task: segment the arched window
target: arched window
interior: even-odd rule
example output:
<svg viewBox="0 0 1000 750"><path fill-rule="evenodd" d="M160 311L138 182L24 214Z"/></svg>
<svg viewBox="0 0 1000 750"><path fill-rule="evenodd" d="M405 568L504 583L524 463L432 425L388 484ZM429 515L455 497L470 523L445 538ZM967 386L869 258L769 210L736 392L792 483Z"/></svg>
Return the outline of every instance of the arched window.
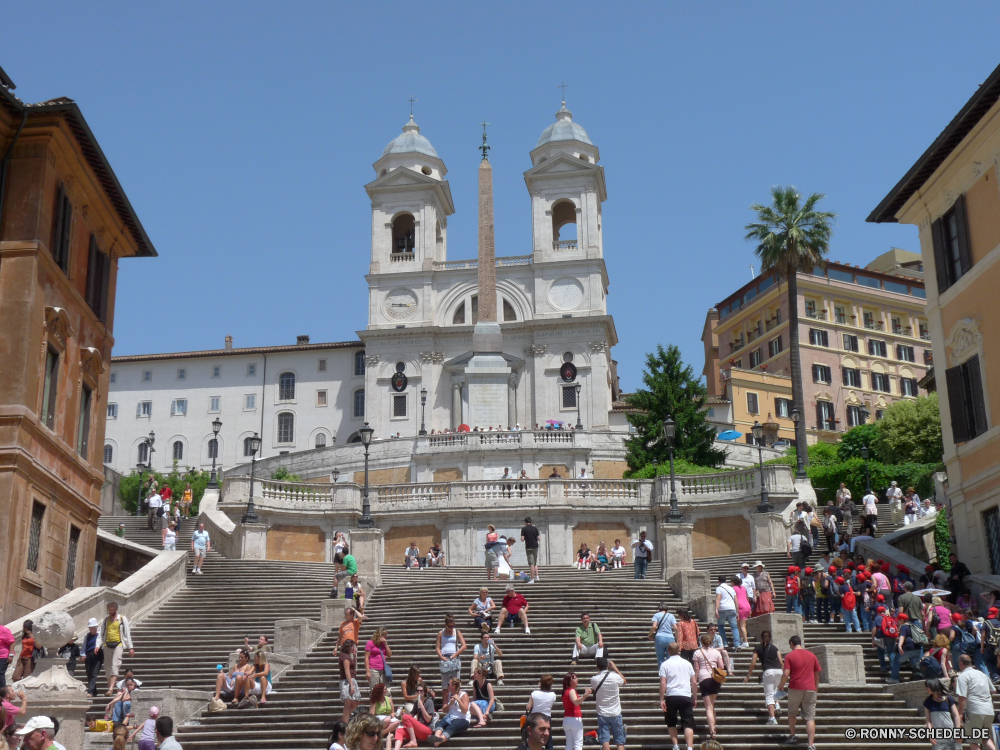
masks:
<svg viewBox="0 0 1000 750"><path fill-rule="evenodd" d="M110 444L104 446L104 464L111 464L113 461L113 446Z"/></svg>
<svg viewBox="0 0 1000 750"><path fill-rule="evenodd" d="M315 448L322 448L326 447L327 443L326 433L318 433L315 437Z"/></svg>
<svg viewBox="0 0 1000 750"><path fill-rule="evenodd" d="M392 228L392 253L414 252L415 244L415 224L413 216L409 214L402 214L393 221Z"/></svg>
<svg viewBox="0 0 1000 750"><path fill-rule="evenodd" d="M251 444L252 438L248 437L243 440L243 453L244 457L251 457L254 453L252 449Z"/></svg>
<svg viewBox="0 0 1000 750"><path fill-rule="evenodd" d="M363 376L365 373L365 355L364 351L357 351L354 356L354 376Z"/></svg>
<svg viewBox="0 0 1000 750"><path fill-rule="evenodd" d="M177 461L183 460L184 448L183 442L177 439L172 445L172 460Z"/></svg>
<svg viewBox="0 0 1000 750"><path fill-rule="evenodd" d="M148 463L149 459L149 447L147 443L144 442L139 444L138 449L138 459L137 459L139 463Z"/></svg>
<svg viewBox="0 0 1000 750"><path fill-rule="evenodd" d="M294 373L286 372L279 375L279 401L291 401L295 399L295 377Z"/></svg>
<svg viewBox="0 0 1000 750"><path fill-rule="evenodd" d="M575 205L570 201L560 201L553 205L552 211L553 233L553 240L557 242L573 241L577 240L576 211Z"/></svg>
<svg viewBox="0 0 1000 750"><path fill-rule="evenodd" d="M463 301L456 309L453 318L452 323L457 325L461 325L465 323L465 302Z"/></svg>
<svg viewBox="0 0 1000 750"><path fill-rule="evenodd" d="M213 459L218 459L218 442L216 438L211 438L208 444L208 458Z"/></svg>
<svg viewBox="0 0 1000 750"><path fill-rule="evenodd" d="M516 321L517 319L516 313L512 305L504 298L502 302L503 320L504 322L512 321Z"/></svg>
<svg viewBox="0 0 1000 750"><path fill-rule="evenodd" d="M283 412L278 414L277 419L278 424L277 429L277 442L281 444L289 444L294 442L294 415L290 412Z"/></svg>
<svg viewBox="0 0 1000 750"><path fill-rule="evenodd" d="M356 418L363 418L365 415L365 389L360 389L354 392L353 415Z"/></svg>

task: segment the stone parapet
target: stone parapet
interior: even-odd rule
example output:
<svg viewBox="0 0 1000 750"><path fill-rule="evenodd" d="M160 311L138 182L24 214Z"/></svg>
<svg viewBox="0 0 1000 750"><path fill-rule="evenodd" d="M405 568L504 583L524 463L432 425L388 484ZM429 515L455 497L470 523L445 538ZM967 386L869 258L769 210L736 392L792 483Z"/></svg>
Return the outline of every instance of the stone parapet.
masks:
<svg viewBox="0 0 1000 750"><path fill-rule="evenodd" d="M815 654L821 666L820 683L838 686L862 686L866 684L863 647L856 644L816 644L809 649Z"/></svg>
<svg viewBox="0 0 1000 750"><path fill-rule="evenodd" d="M275 631L274 654L279 655L285 655L300 658L306 654L325 634L328 630L319 622L305 618L289 618L275 621Z"/></svg>
<svg viewBox="0 0 1000 750"><path fill-rule="evenodd" d="M751 537L752 550L759 553L770 552L780 552L786 550L786 542L788 535L788 526L782 514L778 512L770 513L752 513L750 517L751 523Z"/></svg>
<svg viewBox="0 0 1000 750"><path fill-rule="evenodd" d="M662 523L658 526L664 577L679 571L694 571L692 539L693 525L688 523Z"/></svg>
<svg viewBox="0 0 1000 750"><path fill-rule="evenodd" d="M760 634L765 630L770 631L772 643L783 652L789 649L789 639L797 634L806 646L802 616L793 613L789 614L775 612L748 618L746 622L747 636L752 646L758 644Z"/></svg>

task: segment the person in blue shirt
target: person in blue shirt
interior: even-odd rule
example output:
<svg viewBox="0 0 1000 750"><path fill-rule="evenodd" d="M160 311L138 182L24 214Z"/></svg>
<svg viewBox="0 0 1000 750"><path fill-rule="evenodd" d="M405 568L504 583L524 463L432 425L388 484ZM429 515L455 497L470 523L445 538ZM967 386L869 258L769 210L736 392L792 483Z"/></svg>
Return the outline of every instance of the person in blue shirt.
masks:
<svg viewBox="0 0 1000 750"><path fill-rule="evenodd" d="M99 636L98 631L99 623L96 618L91 618L88 622L88 631L85 637L84 650L85 656L85 665L88 683L88 693L92 696L97 696L97 683L103 664L104 653L102 649L97 649Z"/></svg>

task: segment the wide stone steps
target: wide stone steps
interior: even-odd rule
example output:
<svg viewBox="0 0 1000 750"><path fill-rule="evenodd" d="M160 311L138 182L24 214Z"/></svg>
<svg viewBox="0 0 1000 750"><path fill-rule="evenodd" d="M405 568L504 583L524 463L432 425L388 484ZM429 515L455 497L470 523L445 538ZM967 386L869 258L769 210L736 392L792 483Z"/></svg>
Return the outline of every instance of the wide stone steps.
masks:
<svg viewBox="0 0 1000 750"><path fill-rule="evenodd" d="M494 639L504 653L505 685L494 689L506 708L487 728L473 729L447 744L456 748L511 748L519 744L518 719L541 674L552 673L559 684L565 671L576 670L585 684L595 671L592 663L570 666L573 632L582 611L589 611L602 630L611 655L629 681L622 691L622 704L629 735L628 747L661 748L669 745L658 702L657 666L652 642L646 640L651 618L662 599L674 610L680 601L659 577L659 569L652 566L646 581L633 581L631 568L600 574L568 568L543 568L540 581L534 584L514 583L529 601L530 636L517 627L506 628ZM296 666L284 674L267 704L261 708L201 714L197 724L180 727L179 740L187 750L293 750L328 747L329 726L340 717L339 678L333 651L337 634L330 633ZM501 600L506 581L486 582L481 568L410 571L388 565L382 571L383 583L370 598L360 640L366 641L376 626L386 626L396 680L392 695L399 701L399 683L412 663L421 669L426 683L438 692L440 687L434 643L446 612L452 612L470 647L479 639L466 611L481 585L487 585L494 600ZM874 716L892 725L920 727L922 718L875 684L846 688L824 687L820 692L818 744L824 748L862 749L914 747L912 741L870 743L845 740L845 729L870 725ZM734 652L735 675L724 687L717 706L719 737L725 748L777 748L787 729L767 725L761 686L741 683L749 662L750 652ZM808 642L863 642L862 636L849 636L833 626L810 626L806 626ZM584 724L588 731L597 726L592 701L584 706ZM563 744L559 702L554 712L555 745ZM699 742L708 736L703 708L698 708ZM867 663L869 682L880 680L876 660ZM462 678L467 681L472 657L463 655ZM364 695L368 694L361 661L359 668ZM732 558L721 563L731 568ZM290 611L285 616L303 616Z"/></svg>

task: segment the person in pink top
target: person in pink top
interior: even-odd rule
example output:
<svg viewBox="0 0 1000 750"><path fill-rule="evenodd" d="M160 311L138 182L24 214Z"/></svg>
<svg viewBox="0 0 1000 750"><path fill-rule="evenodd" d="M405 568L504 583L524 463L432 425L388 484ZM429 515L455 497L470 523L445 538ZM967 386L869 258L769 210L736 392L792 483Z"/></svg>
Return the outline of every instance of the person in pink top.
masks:
<svg viewBox="0 0 1000 750"><path fill-rule="evenodd" d="M693 665L700 694L704 700L706 716L709 726L710 736L713 740L716 735L715 729L716 721L714 707L717 697L722 685L713 678L713 667L727 672L729 667L728 659L720 650L711 647L713 638L707 633L700 637L700 648L693 654ZM741 585L735 588L742 589Z"/></svg>
<svg viewBox="0 0 1000 750"><path fill-rule="evenodd" d="M15 694L13 687L9 686L4 686L0 691L0 700L6 714L6 725L2 728L5 732L16 722L16 716L24 716L27 711L27 699L24 690L19 691ZM20 709L12 703L15 698L19 699L21 704Z"/></svg>
<svg viewBox="0 0 1000 750"><path fill-rule="evenodd" d="M731 584L736 593L737 605L737 617L741 643L736 646L739 649L749 648L746 626L746 620L751 616L752 606L748 597L746 589L743 585L739 576L734 576L731 582Z"/></svg>
<svg viewBox="0 0 1000 750"><path fill-rule="evenodd" d="M947 607L940 596L933 596L931 606L927 608L926 613L927 618L926 623L927 631L932 633L935 628L937 633L949 636L953 627L952 610Z"/></svg>
<svg viewBox="0 0 1000 750"><path fill-rule="evenodd" d="M872 571L871 576L872 586L874 595L881 594L885 595L888 601L891 591L891 586L887 574L889 570L889 565L884 565Z"/></svg>
<svg viewBox="0 0 1000 750"><path fill-rule="evenodd" d="M6 686L6 670L13 657L13 646L15 639L10 629L0 624L0 689Z"/></svg>

